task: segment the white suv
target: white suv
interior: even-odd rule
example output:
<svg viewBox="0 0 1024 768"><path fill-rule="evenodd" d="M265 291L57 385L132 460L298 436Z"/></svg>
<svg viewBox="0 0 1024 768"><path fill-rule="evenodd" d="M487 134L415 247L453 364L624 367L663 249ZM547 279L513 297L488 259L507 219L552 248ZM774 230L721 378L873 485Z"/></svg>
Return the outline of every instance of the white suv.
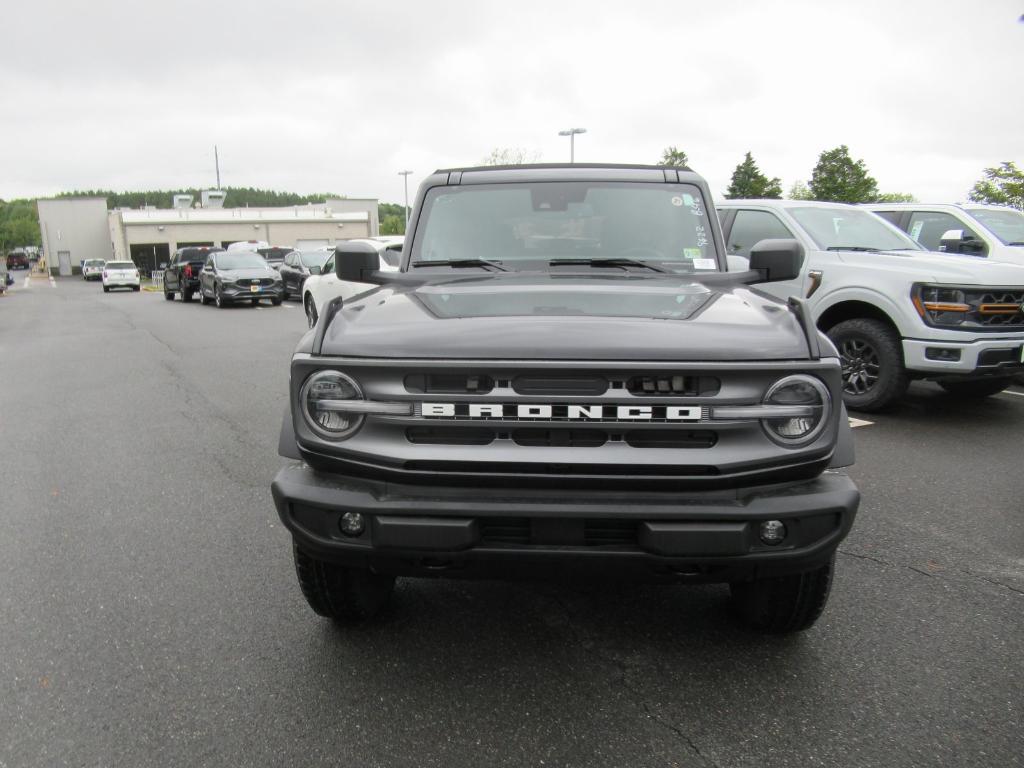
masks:
<svg viewBox="0 0 1024 768"><path fill-rule="evenodd" d="M867 208L906 232L928 250L959 254L1024 265L1024 213L1013 208L979 204L935 204L901 203L897 204L867 204Z"/></svg>
<svg viewBox="0 0 1024 768"><path fill-rule="evenodd" d="M341 296L344 300L374 287L368 284L342 281L336 275L335 256L331 255L318 274L307 277L302 286L303 304L308 323L311 328L315 325L324 305L332 299ZM377 250L379 257L379 270L384 271L397 271L401 261L401 252L404 241L404 236L379 236L375 237L357 239L352 242L367 243ZM324 249L334 251L333 245Z"/></svg>
<svg viewBox="0 0 1024 768"><path fill-rule="evenodd" d="M878 411L898 401L913 378L933 379L951 393L968 397L983 397L997 393L1010 384L1013 375L1024 371L1024 267L963 256L930 253L895 227L861 207L841 204L782 200L730 200L717 204L732 268L742 268L741 260L759 240L792 237L807 251L801 276L793 281L763 284L759 289L783 299L793 295L806 298L814 320L839 349L843 367L845 402L851 410Z"/></svg>

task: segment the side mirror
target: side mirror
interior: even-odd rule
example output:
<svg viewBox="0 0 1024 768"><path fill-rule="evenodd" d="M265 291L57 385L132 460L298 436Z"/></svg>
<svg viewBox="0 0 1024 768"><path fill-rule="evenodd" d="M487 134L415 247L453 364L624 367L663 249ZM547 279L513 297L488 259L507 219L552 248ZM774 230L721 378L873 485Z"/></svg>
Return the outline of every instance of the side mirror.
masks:
<svg viewBox="0 0 1024 768"><path fill-rule="evenodd" d="M943 233L940 242L939 251L953 253L959 253L964 239L964 234L962 229L952 229Z"/></svg>
<svg viewBox="0 0 1024 768"><path fill-rule="evenodd" d="M801 273L805 252L803 247L796 239L766 239L760 241L750 249L749 269L757 271L763 276L762 282L776 282L796 279Z"/></svg>
<svg viewBox="0 0 1024 768"><path fill-rule="evenodd" d="M337 277L342 281L366 283L370 281L369 277L370 273L378 271L380 267L380 259L376 248L366 243L346 241L338 244L335 249L335 269Z"/></svg>

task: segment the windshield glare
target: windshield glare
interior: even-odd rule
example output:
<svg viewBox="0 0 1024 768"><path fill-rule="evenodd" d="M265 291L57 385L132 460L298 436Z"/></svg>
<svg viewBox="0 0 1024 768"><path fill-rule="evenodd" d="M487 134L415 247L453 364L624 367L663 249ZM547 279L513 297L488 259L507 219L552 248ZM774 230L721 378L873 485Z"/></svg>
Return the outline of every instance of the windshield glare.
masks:
<svg viewBox="0 0 1024 768"><path fill-rule="evenodd" d="M105 266L109 270L133 270L137 268L134 262L107 262Z"/></svg>
<svg viewBox="0 0 1024 768"><path fill-rule="evenodd" d="M627 259L649 262L678 271L716 271L718 266L705 202L698 187L686 184L603 182L537 182L432 188L424 200L425 228L414 244L411 262L481 259L503 263L508 268L546 267L553 259Z"/></svg>
<svg viewBox="0 0 1024 768"><path fill-rule="evenodd" d="M233 252L225 252L216 256L216 265L218 269L227 270L249 268L267 268L267 264L263 257L257 253L252 251L239 251Z"/></svg>
<svg viewBox="0 0 1024 768"><path fill-rule="evenodd" d="M1021 212L995 209L991 210L973 209L968 211L970 215L989 229L1003 244L1024 245L1024 216Z"/></svg>
<svg viewBox="0 0 1024 768"><path fill-rule="evenodd" d="M322 267L331 255L331 253L322 251L315 252L306 252L299 254L303 265L307 267Z"/></svg>
<svg viewBox="0 0 1024 768"><path fill-rule="evenodd" d="M873 214L859 209L849 208L808 207L788 207L789 212L810 236L820 250L849 248L856 249L901 250L924 250L920 245Z"/></svg>

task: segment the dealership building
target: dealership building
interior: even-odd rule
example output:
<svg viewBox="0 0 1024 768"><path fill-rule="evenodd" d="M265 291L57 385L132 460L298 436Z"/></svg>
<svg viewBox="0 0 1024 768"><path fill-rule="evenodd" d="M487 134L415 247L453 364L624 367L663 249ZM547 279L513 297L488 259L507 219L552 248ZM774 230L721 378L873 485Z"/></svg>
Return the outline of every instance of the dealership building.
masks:
<svg viewBox="0 0 1024 768"><path fill-rule="evenodd" d="M170 254L179 247L199 245L225 247L233 242L253 240L298 249L310 249L350 239L377 236L379 232L377 199L331 198L322 203L270 208L225 208L223 191L203 191L201 203L194 206L191 195L177 195L171 209L146 208L108 210L104 198L63 198L37 201L44 256L52 275L79 274L81 263L88 259L133 260L144 273L159 269L169 261Z"/></svg>

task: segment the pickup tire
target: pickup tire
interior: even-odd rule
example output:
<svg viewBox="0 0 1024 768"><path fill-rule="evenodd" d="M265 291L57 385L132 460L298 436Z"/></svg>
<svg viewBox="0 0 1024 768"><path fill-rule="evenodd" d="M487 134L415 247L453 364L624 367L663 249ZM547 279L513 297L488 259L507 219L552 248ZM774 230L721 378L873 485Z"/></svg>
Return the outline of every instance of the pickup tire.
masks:
<svg viewBox="0 0 1024 768"><path fill-rule="evenodd" d="M1008 377L989 379L939 382L940 386L949 393L958 397L971 398L983 398L991 396L1003 391L1013 383L1013 379Z"/></svg>
<svg viewBox="0 0 1024 768"><path fill-rule="evenodd" d="M172 291L167 291L165 288L164 293L165 300L169 301L173 301L175 297L175 293Z"/></svg>
<svg viewBox="0 0 1024 768"><path fill-rule="evenodd" d="M313 611L319 615L341 622L366 620L380 613L389 601L394 589L395 577L374 573L367 569L346 567L320 560L294 545L293 551L297 577L303 594Z"/></svg>
<svg viewBox="0 0 1024 768"><path fill-rule="evenodd" d="M313 328L317 324L318 316L314 302L310 294L306 294L304 301L304 308L307 319L308 327Z"/></svg>
<svg viewBox="0 0 1024 768"><path fill-rule="evenodd" d="M182 302L189 303L192 301L193 296L193 292L184 288L181 293Z"/></svg>
<svg viewBox="0 0 1024 768"><path fill-rule="evenodd" d="M839 351L842 365L843 399L848 409L867 412L881 411L891 406L904 395L909 385L909 378L904 365L900 337L890 325L878 320L867 318L857 318L838 323L826 332Z"/></svg>
<svg viewBox="0 0 1024 768"><path fill-rule="evenodd" d="M822 613L828 600L834 573L835 554L825 565L811 571L730 584L733 608L741 623L751 630L767 634L786 634L804 630L813 625Z"/></svg>

